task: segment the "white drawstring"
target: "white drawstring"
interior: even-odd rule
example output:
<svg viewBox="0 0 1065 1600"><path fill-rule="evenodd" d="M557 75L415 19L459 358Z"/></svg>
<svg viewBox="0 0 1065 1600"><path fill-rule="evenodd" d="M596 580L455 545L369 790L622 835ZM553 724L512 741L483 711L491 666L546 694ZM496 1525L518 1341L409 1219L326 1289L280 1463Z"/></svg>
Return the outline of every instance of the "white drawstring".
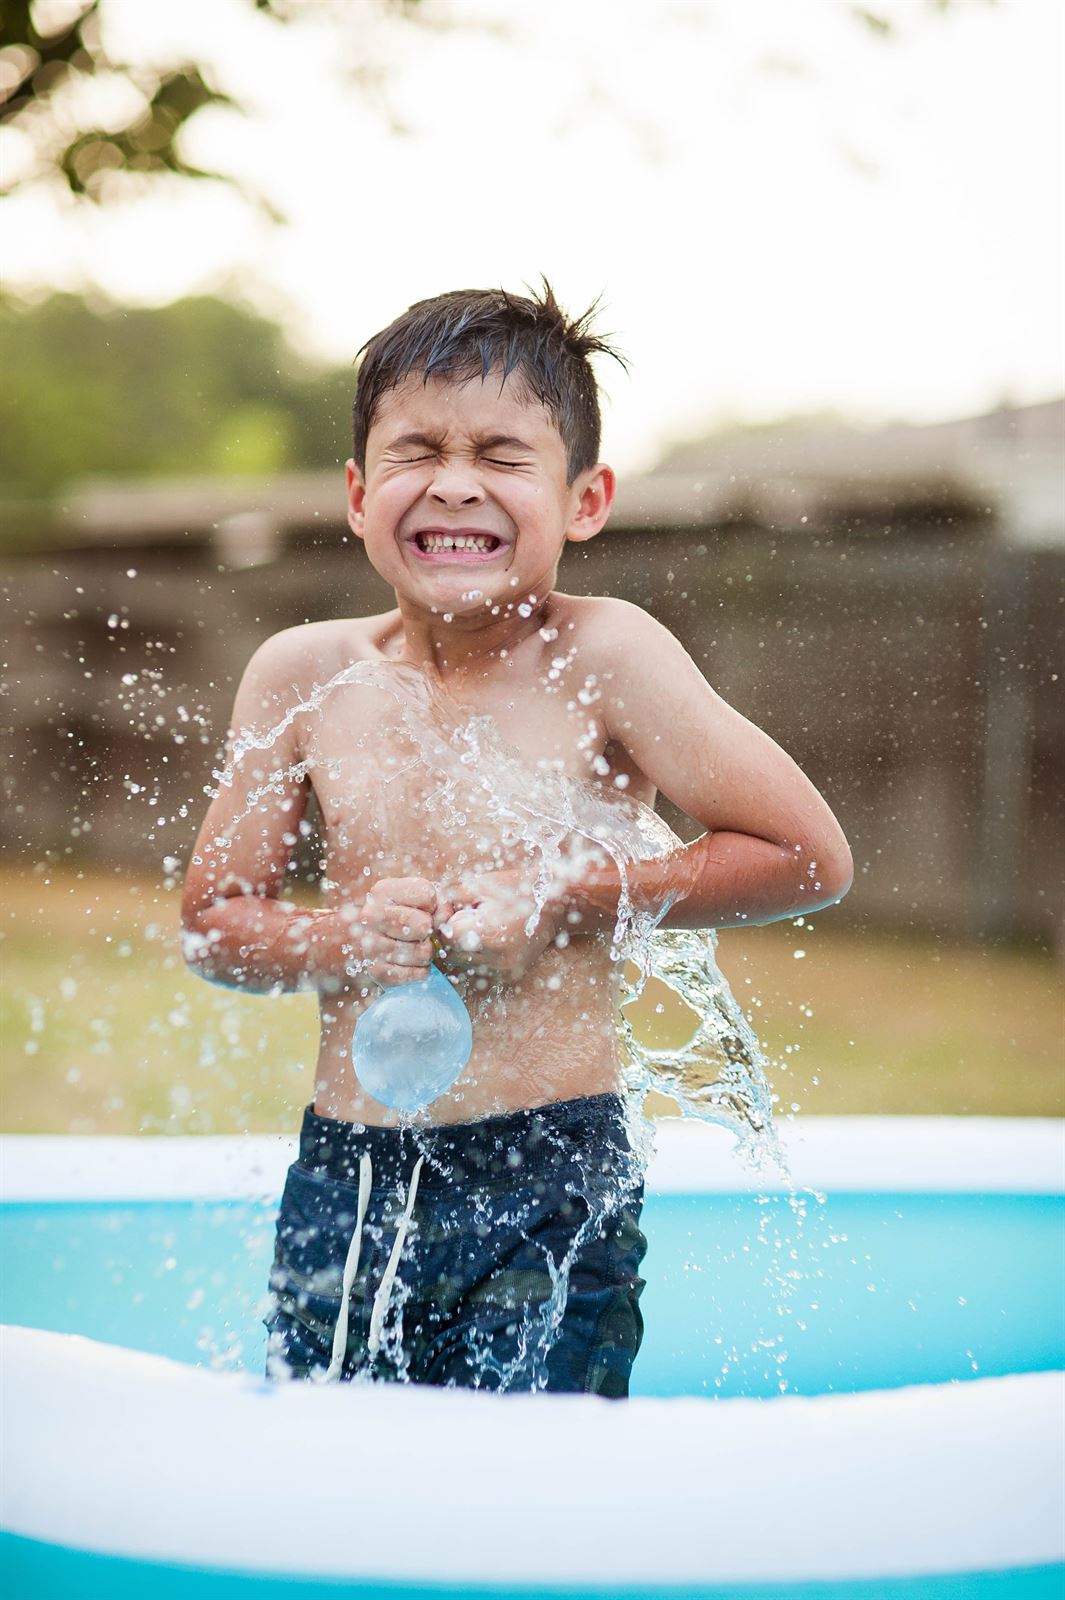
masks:
<svg viewBox="0 0 1065 1600"><path fill-rule="evenodd" d="M357 1276L361 1247L361 1237L372 1186L372 1165L368 1153L361 1158L356 1222L349 1245L343 1276L340 1309L334 1331L331 1361L324 1381L339 1381L346 1351L350 1293ZM396 1236L389 1259L373 1301L368 1342L368 1353L372 1360L380 1347L383 1325L414 1207L423 1157L419 1157L412 1172L405 1208L397 1224Z"/></svg>
<svg viewBox="0 0 1065 1600"><path fill-rule="evenodd" d="M375 1356L380 1345L383 1325L416 1197L420 1172L425 1157L419 1157L413 1169L405 1209L397 1225L396 1236L388 1262L373 1302L368 1342L368 1353L371 1359Z"/></svg>
<svg viewBox="0 0 1065 1600"><path fill-rule="evenodd" d="M362 1230L369 1201L372 1182L372 1164L368 1154L363 1154L360 1163L360 1170L356 1222L347 1253L343 1275L340 1310L334 1330L331 1361L324 1381L339 1381L346 1350L350 1293L358 1272Z"/></svg>

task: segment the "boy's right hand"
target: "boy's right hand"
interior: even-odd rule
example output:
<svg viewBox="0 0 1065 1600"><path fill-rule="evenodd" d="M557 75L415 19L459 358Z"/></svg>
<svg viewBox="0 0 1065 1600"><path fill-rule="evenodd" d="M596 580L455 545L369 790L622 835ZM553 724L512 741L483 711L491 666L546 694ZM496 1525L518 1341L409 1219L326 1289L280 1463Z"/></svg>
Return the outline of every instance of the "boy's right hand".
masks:
<svg viewBox="0 0 1065 1600"><path fill-rule="evenodd" d="M350 931L349 940L358 974L367 976L384 988L427 977L433 955L432 932L437 903L437 890L430 881L419 877L381 879L372 886L364 902L342 908L340 914Z"/></svg>

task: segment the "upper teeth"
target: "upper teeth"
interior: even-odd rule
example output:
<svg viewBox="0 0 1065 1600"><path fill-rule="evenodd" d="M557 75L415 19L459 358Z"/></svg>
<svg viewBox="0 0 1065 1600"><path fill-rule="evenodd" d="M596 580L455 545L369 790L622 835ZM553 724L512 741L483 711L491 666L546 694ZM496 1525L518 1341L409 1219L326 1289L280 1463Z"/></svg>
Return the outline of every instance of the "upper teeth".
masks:
<svg viewBox="0 0 1065 1600"><path fill-rule="evenodd" d="M419 537L425 549L430 552L451 549L468 549L482 551L487 551L495 541L493 536L485 535L472 535L433 533L424 533Z"/></svg>

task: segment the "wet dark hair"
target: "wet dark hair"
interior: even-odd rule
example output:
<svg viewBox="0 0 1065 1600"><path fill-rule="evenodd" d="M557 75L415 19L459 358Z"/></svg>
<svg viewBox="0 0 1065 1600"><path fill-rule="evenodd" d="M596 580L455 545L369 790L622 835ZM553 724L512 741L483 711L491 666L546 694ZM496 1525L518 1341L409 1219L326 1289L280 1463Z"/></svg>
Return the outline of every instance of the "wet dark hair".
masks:
<svg viewBox="0 0 1065 1600"><path fill-rule="evenodd" d="M598 461L601 423L597 386L589 356L607 354L624 366L624 359L609 343L589 330L599 302L571 320L558 304L546 278L539 293L525 298L497 290L457 290L416 303L363 346L353 409L353 458L363 472L368 434L383 397L415 372L425 380L442 375L461 383L499 370L502 381L515 372L532 398L540 402L554 419L566 448L569 482Z"/></svg>

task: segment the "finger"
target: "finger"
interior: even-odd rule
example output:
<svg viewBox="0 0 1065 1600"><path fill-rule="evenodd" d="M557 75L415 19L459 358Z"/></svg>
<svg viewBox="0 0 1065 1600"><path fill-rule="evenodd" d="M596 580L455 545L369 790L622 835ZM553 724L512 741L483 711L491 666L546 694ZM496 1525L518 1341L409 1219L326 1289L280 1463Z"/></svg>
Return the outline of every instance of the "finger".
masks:
<svg viewBox="0 0 1065 1600"><path fill-rule="evenodd" d="M444 970L448 972L467 972L473 967L479 958L476 953L466 953L456 945L448 948Z"/></svg>
<svg viewBox="0 0 1065 1600"><path fill-rule="evenodd" d="M427 939L416 943L394 942L390 948L382 953L381 959L392 965L406 967L419 965L426 966L432 961L433 949L431 941Z"/></svg>
<svg viewBox="0 0 1065 1600"><path fill-rule="evenodd" d="M504 907L512 914L528 915L534 907L535 903L531 890L527 885L499 885L493 896L495 903Z"/></svg>
<svg viewBox="0 0 1065 1600"><path fill-rule="evenodd" d="M401 906L390 906L384 909L376 924L379 931L391 939L420 941L430 937L433 926L432 918L427 912Z"/></svg>
<svg viewBox="0 0 1065 1600"><path fill-rule="evenodd" d="M440 906L448 906L452 912L458 909L469 909L479 904L484 900L484 895L481 891L458 885L449 890L447 899L438 903L438 916L440 912Z"/></svg>
<svg viewBox="0 0 1065 1600"><path fill-rule="evenodd" d="M408 877L380 880L374 887L374 893L382 894L394 903L417 908L432 914L436 907L437 895L435 885L427 879L419 877Z"/></svg>
<svg viewBox="0 0 1065 1600"><path fill-rule="evenodd" d="M475 904L493 894L499 886L500 878L507 875L490 872L466 872L447 882L446 892L455 899L456 903L467 905Z"/></svg>
<svg viewBox="0 0 1065 1600"><path fill-rule="evenodd" d="M401 966L382 961L374 962L371 975L381 987L393 987L427 978L429 974L429 966Z"/></svg>

